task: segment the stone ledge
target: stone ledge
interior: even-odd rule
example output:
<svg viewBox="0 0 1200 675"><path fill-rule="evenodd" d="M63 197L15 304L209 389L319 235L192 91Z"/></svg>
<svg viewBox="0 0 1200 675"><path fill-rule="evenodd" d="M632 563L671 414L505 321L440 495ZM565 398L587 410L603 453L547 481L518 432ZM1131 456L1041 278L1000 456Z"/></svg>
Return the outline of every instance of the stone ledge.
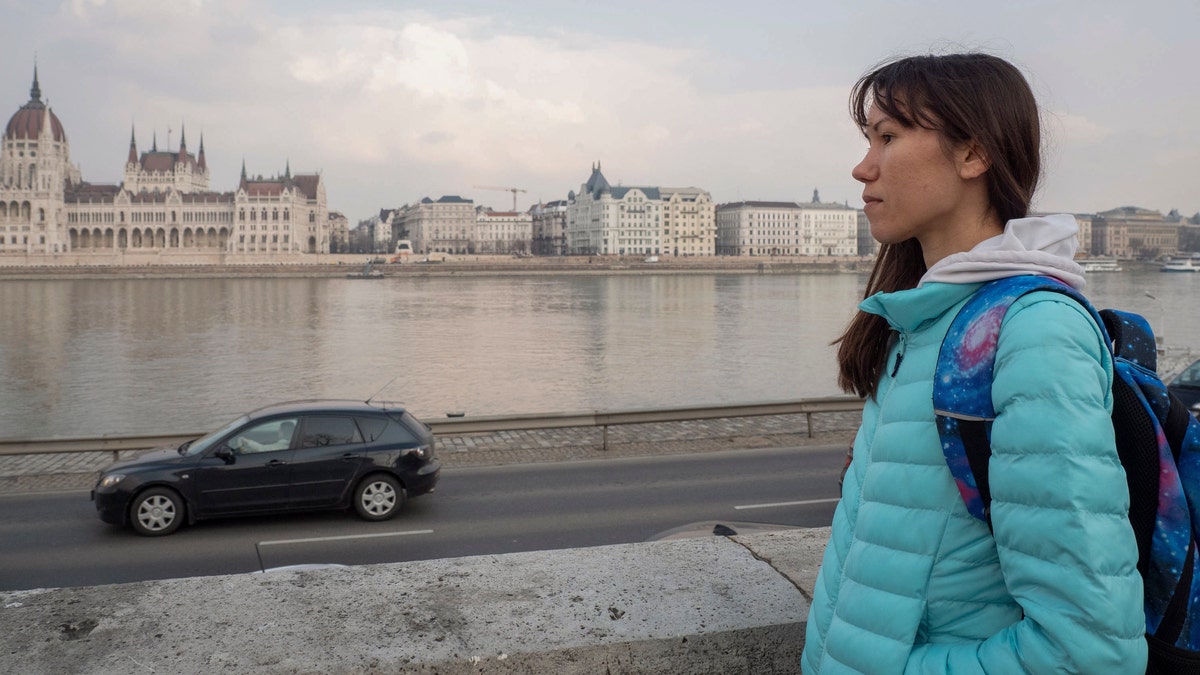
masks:
<svg viewBox="0 0 1200 675"><path fill-rule="evenodd" d="M729 538L718 537L330 569L168 580L117 585L0 593L0 634L5 634L5 658L22 673L203 672L310 673L798 673L808 601L828 529L782 531Z"/></svg>

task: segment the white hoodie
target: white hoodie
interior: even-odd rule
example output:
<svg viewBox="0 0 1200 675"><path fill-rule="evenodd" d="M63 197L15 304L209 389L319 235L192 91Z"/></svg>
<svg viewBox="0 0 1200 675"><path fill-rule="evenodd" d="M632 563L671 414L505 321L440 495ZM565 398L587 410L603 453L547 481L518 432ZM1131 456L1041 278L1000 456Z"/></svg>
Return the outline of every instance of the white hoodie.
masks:
<svg viewBox="0 0 1200 675"><path fill-rule="evenodd" d="M1035 274L1056 277L1079 291L1085 285L1083 269L1072 259L1079 243L1077 239L1078 225L1071 214L1056 214L1040 217L1030 217L1011 220L1006 223L1003 233L981 242L969 251L952 254L934 264L923 276L919 285L929 282L964 283L976 283L1025 274Z"/></svg>

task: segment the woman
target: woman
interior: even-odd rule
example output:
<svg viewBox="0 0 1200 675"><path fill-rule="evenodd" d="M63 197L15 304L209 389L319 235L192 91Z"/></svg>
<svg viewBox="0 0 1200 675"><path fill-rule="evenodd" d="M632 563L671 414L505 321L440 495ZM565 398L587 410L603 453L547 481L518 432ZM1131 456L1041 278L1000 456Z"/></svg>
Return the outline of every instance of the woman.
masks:
<svg viewBox="0 0 1200 675"><path fill-rule="evenodd" d="M868 151L852 173L864 186L865 212L881 248L859 311L839 341L840 385L867 399L810 611L802 666L804 673L1144 673L1146 665L1142 595L1135 540L1127 519L1128 490L1116 453L1111 420L1112 363L1101 333L1084 309L1059 293L1032 292L1013 305L1002 326L992 390L997 416L991 431L992 531L968 514L942 455L932 404L933 370L941 341L959 308L984 281L1021 274L1045 274L1081 288L1083 271L1072 261L1077 227L1072 216L1026 217L1040 174L1038 107L1027 83L1016 67L992 55L964 54L905 58L881 66L858 81L851 96L852 115L867 137Z"/></svg>

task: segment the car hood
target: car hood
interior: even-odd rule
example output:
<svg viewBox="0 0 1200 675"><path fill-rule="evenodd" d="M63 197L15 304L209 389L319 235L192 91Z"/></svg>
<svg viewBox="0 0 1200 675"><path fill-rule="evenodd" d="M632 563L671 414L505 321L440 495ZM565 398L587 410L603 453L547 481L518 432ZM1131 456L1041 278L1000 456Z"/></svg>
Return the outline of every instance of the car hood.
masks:
<svg viewBox="0 0 1200 675"><path fill-rule="evenodd" d="M146 451L136 457L114 463L105 469L106 473L120 470L140 467L155 464L167 464L178 463L185 458L179 454L177 447L164 447Z"/></svg>

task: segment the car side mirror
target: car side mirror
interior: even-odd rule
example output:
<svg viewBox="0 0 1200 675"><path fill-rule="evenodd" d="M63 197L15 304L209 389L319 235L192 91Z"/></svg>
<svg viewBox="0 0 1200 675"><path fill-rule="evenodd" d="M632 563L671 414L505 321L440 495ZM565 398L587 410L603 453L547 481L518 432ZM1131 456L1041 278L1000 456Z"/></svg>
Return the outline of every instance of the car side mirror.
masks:
<svg viewBox="0 0 1200 675"><path fill-rule="evenodd" d="M221 446L214 451L213 456L221 459L228 464L235 462L235 456L232 450L226 446Z"/></svg>

